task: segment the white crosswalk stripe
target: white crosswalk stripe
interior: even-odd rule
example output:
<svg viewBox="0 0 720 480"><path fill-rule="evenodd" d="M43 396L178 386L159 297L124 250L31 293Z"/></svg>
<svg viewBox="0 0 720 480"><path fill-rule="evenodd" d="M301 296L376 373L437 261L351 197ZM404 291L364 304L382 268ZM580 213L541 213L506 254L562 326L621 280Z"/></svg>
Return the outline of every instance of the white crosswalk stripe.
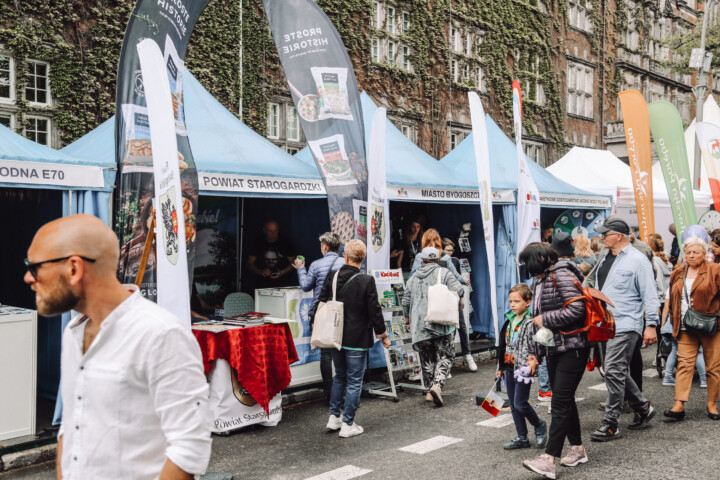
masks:
<svg viewBox="0 0 720 480"><path fill-rule="evenodd" d="M347 480L362 476L372 472L372 470L362 468L350 465L346 465L346 466L315 476L305 479L308 480Z"/></svg>
<svg viewBox="0 0 720 480"><path fill-rule="evenodd" d="M436 436L424 441L400 448L398 450L410 453L420 454L424 454L462 441L463 439L441 436Z"/></svg>
<svg viewBox="0 0 720 480"><path fill-rule="evenodd" d="M603 383L589 387L588 388L592 390L605 391L607 391L607 387L605 383Z"/></svg>
<svg viewBox="0 0 720 480"><path fill-rule="evenodd" d="M476 423L477 426L482 426L496 428L500 428L504 427L513 423L513 419L511 414L504 414L493 418Z"/></svg>
<svg viewBox="0 0 720 480"><path fill-rule="evenodd" d="M649 368L651 369L647 369L642 372L642 376L645 377L651 378L654 377L658 377L658 374L657 369L653 368Z"/></svg>

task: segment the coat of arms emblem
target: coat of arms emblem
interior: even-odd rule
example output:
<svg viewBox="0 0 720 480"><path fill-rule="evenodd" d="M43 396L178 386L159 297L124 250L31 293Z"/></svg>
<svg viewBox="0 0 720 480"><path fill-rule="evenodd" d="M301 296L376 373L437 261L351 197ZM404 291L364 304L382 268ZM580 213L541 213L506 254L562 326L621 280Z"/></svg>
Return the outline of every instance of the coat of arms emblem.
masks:
<svg viewBox="0 0 720 480"><path fill-rule="evenodd" d="M166 257L172 265L176 265L178 260L179 247L178 228L178 212L175 197L175 188L171 187L165 193L160 196L160 205L161 221L163 236L163 245Z"/></svg>

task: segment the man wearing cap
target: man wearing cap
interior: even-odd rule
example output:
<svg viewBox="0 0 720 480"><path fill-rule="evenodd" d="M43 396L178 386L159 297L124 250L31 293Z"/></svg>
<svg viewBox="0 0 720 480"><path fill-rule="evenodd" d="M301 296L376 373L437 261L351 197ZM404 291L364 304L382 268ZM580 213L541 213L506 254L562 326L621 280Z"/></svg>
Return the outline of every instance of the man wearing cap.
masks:
<svg viewBox="0 0 720 480"><path fill-rule="evenodd" d="M628 400L630 406L635 412L634 421L627 427L632 430L644 429L655 414L655 410L644 396L629 373L629 366L635 349L640 341L647 345L655 343L657 339L655 328L659 321L659 302L651 266L646 257L630 244L630 227L625 221L613 215L594 230L602 235L605 249L592 273L596 275L596 287L613 302L614 307L609 306L614 316L616 324L616 337L607 342L605 358L605 378L608 394L604 418L599 428L590 435L594 441L607 441L621 436L618 427L620 414L624 399ZM645 312L646 326L643 331L643 311Z"/></svg>
<svg viewBox="0 0 720 480"><path fill-rule="evenodd" d="M454 327L426 322L426 318L428 314L428 291L430 286L438 284L438 280L458 295L458 300L464 293L463 287L449 270L439 265L440 251L433 247L425 247L420 253L422 264L408 281L402 300L404 314L411 327L412 341L413 348L419 353L421 370L425 387L430 388L426 399L433 402L439 407L443 406L442 391L452 364L455 353L454 344ZM449 307L457 309L457 305Z"/></svg>

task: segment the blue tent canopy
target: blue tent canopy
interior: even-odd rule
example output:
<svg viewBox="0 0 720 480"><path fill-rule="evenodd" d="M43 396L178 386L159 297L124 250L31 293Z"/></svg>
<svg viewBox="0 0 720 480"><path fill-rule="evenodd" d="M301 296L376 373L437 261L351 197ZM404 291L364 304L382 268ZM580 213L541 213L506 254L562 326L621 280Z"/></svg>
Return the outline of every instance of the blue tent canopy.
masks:
<svg viewBox="0 0 720 480"><path fill-rule="evenodd" d="M466 177L456 175L449 169L417 146L390 122L386 119L386 177L388 185L399 188L393 188L388 192L390 200L429 200L452 201L452 199L437 197L421 198L423 190L430 192L453 190L469 190L477 193L477 184ZM360 97L363 111L366 151L369 151L371 129L373 117L378 108L366 92L362 92ZM306 147L295 156L316 169L310 149Z"/></svg>
<svg viewBox="0 0 720 480"><path fill-rule="evenodd" d="M299 161L248 127L214 98L189 71L185 70L184 83L185 110L189 139L198 171L201 194L231 196L294 197L325 197L325 192L317 169ZM115 117L113 116L101 125L63 150L79 157L101 159L115 163Z"/></svg>
<svg viewBox="0 0 720 480"><path fill-rule="evenodd" d="M564 207L576 207L580 206L598 208L609 208L609 197L601 196L582 190L559 179L526 156L526 160L537 187L541 195L540 201L543 206ZM517 180L518 174L516 145L508 138L490 116L486 114L486 120L491 172L491 181L493 190L517 190ZM477 177L474 150L473 135L468 135L456 148L440 161L458 175L475 180Z"/></svg>
<svg viewBox="0 0 720 480"><path fill-rule="evenodd" d="M39 188L61 190L111 190L115 176L115 163L94 159L84 159L41 145L14 132L0 124L0 186L19 188Z"/></svg>

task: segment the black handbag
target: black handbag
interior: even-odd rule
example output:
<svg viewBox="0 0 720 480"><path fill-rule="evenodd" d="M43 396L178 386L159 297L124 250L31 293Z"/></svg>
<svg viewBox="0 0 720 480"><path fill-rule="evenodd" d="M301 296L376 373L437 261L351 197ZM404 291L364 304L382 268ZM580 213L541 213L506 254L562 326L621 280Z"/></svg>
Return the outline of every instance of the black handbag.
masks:
<svg viewBox="0 0 720 480"><path fill-rule="evenodd" d="M718 315L708 315L700 313L690 308L690 302L686 287L686 272L687 268L684 268L683 273L683 291L688 307L688 308L683 318L684 325L687 331L698 335L711 336L717 332L718 320Z"/></svg>

